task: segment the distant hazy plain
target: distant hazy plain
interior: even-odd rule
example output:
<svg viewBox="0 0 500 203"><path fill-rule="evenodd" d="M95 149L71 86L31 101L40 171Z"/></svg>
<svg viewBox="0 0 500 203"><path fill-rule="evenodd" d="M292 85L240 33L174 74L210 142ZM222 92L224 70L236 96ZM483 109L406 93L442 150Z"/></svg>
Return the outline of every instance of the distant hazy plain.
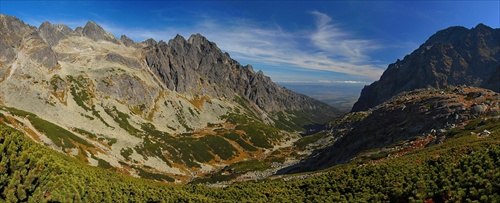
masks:
<svg viewBox="0 0 500 203"><path fill-rule="evenodd" d="M356 101L359 97L360 93L362 89L366 84L354 83L355 84L345 83L277 83L281 86L296 92L307 95L311 97L324 102L330 105L335 107L344 112L349 112Z"/></svg>

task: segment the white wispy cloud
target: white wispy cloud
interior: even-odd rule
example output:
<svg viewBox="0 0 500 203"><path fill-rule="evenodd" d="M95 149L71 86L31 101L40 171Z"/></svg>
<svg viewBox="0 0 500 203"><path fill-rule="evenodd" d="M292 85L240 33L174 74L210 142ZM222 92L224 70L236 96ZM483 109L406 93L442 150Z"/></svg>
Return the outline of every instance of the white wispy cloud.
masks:
<svg viewBox="0 0 500 203"><path fill-rule="evenodd" d="M365 39L357 39L351 34L343 30L339 27L333 24L331 18L325 14L315 11L311 14L316 18L316 30L305 30L299 33L293 33L285 31L278 26L265 26L256 22L245 20L234 20L225 24L221 24L214 20L208 19L200 22L198 28L200 33L203 33L209 40L214 41L224 50L228 52L234 57L238 59L261 64L267 64L275 66L291 66L295 68L299 68L338 72L352 75L361 76L371 80L375 80L379 78L385 65L370 59L366 52L375 50L381 47L373 41ZM304 41L310 41L310 45L304 45Z"/></svg>
<svg viewBox="0 0 500 203"><path fill-rule="evenodd" d="M352 62L361 62L369 58L364 52L375 50L381 47L371 40L361 39L357 39L351 36L354 35L343 30L338 26L333 23L331 18L327 15L318 11L314 11L310 13L312 13L316 18L316 23L317 30L311 34L311 39L312 43L320 49L332 55L339 57L343 57Z"/></svg>

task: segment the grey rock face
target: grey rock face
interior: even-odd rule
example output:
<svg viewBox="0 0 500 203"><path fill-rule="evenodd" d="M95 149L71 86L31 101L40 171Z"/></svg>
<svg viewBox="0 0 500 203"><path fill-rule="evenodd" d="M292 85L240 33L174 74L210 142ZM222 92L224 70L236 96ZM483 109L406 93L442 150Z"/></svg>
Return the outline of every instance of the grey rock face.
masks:
<svg viewBox="0 0 500 203"><path fill-rule="evenodd" d="M0 53L0 60L4 63L11 60L15 58L18 50L23 40L23 36L22 33L26 33L32 28L28 26L18 19L10 16L0 15L0 50L2 50Z"/></svg>
<svg viewBox="0 0 500 203"><path fill-rule="evenodd" d="M110 53L105 56L105 59L108 61L120 63L128 67L134 68L138 69L142 67L141 66L138 61L137 61L133 59L129 58L116 54Z"/></svg>
<svg viewBox="0 0 500 203"><path fill-rule="evenodd" d="M482 114L486 111L487 107L487 106L483 104L478 104L480 105L474 105L471 109L472 114L476 116L478 116Z"/></svg>
<svg viewBox="0 0 500 203"><path fill-rule="evenodd" d="M154 39L150 38L151 39L148 39L140 43L147 45L148 46L153 46L157 44L158 42L157 43Z"/></svg>
<svg viewBox="0 0 500 203"><path fill-rule="evenodd" d="M134 46L135 44L135 42L131 39L124 35L122 35L120 39L121 42L125 45L129 47L130 46Z"/></svg>
<svg viewBox="0 0 500 203"><path fill-rule="evenodd" d="M498 66L497 66L496 70L491 76L489 80L484 84L483 83L483 87L500 92L500 65ZM498 59L496 60L500 60L500 59Z"/></svg>
<svg viewBox="0 0 500 203"><path fill-rule="evenodd" d="M113 75L106 78L102 78L96 81L97 82L96 89L97 91L122 101L132 106L136 106L141 105L150 106L152 102L159 94L158 90L149 87L143 83L139 79L126 74L119 75Z"/></svg>
<svg viewBox="0 0 500 203"><path fill-rule="evenodd" d="M233 99L238 95L253 102L262 109L268 112L275 112L287 110L293 111L306 110L314 110L323 111L325 116L331 117L331 112L335 112L335 109L325 104L283 88L273 83L269 77L265 76L261 71L255 73L250 65L242 66L236 61L230 58L229 54L222 52L215 44L199 34L191 36L188 40L179 35L167 43L161 41L157 43L153 43L153 41L146 42L147 46L145 49L144 54L148 65L152 70L166 85L170 89L182 93L187 93L195 95L207 95L211 97Z"/></svg>
<svg viewBox="0 0 500 203"><path fill-rule="evenodd" d="M74 31L77 36L82 36L83 34L83 28L81 27L77 27L77 29L76 27Z"/></svg>
<svg viewBox="0 0 500 203"><path fill-rule="evenodd" d="M82 31L82 35L94 40L95 41L103 40L108 41L115 43L119 43L112 35L108 33L101 27L95 23L91 21L88 21Z"/></svg>
<svg viewBox="0 0 500 203"><path fill-rule="evenodd" d="M58 66L58 61L55 54L51 48L51 46L44 41L36 28L28 25L16 18L4 15L0 15L0 36L0 50L2 50L0 54L0 64L7 64L17 59L17 55L20 51L27 50L26 52L34 61L47 68L52 68Z"/></svg>
<svg viewBox="0 0 500 203"><path fill-rule="evenodd" d="M390 64L379 80L364 88L359 99L352 108L352 111L362 111L380 104L395 95L402 92L427 87L444 88L450 86L465 85L486 87L498 92L500 91L500 85L497 79L500 68L500 28L493 29L482 24L478 24L475 28L469 29L462 27L452 27L438 32L432 36L422 45L416 50L402 60L398 60L396 63Z"/></svg>
<svg viewBox="0 0 500 203"><path fill-rule="evenodd" d="M52 24L49 22L43 22L39 28L40 35L50 46L54 46L58 44L59 41L74 33L72 29L65 25L59 24Z"/></svg>

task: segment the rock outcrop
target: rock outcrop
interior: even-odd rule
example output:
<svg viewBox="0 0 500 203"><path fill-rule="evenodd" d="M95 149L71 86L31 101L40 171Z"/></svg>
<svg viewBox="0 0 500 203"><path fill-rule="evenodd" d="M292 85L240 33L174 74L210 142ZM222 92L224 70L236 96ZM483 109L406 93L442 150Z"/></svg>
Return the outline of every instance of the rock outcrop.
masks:
<svg viewBox="0 0 500 203"><path fill-rule="evenodd" d="M0 50L3 50L0 54L0 65L12 63L14 61L23 61L29 58L36 62L42 67L49 69L56 67L58 65L58 61L56 55L51 48L51 46L45 42L36 28L25 24L20 20L11 16L0 15ZM6 67L0 66L0 80L7 75ZM15 67L14 65L11 70Z"/></svg>
<svg viewBox="0 0 500 203"><path fill-rule="evenodd" d="M74 34L74 32L72 29L65 25L59 24L51 24L49 21L42 23L39 28L40 35L50 46L54 46L58 44L60 40L65 38L69 35Z"/></svg>
<svg viewBox="0 0 500 203"><path fill-rule="evenodd" d="M118 43L118 42L113 35L105 31L102 27L98 25L94 22L92 21L88 21L82 31L82 35L89 38L94 40L95 41L103 40L105 41L109 41L114 43Z"/></svg>
<svg viewBox="0 0 500 203"><path fill-rule="evenodd" d="M349 162L363 152L371 151L399 143L422 138L429 138L438 142L454 135L453 130L466 128L468 123L472 122L476 119L497 119L500 114L500 93L486 89L473 87L458 86L439 90L433 88L416 90L403 93L367 111L355 112L348 114L330 123L324 133L337 138L330 146L315 151L311 158L292 168L288 172L311 171L323 169L336 165Z"/></svg>
<svg viewBox="0 0 500 203"><path fill-rule="evenodd" d="M207 95L213 98L226 98L232 101L236 95L241 96L253 102L260 108L267 112L311 110L323 110L323 112L337 112L333 108L329 106L305 96L291 91L281 87L272 82L270 78L264 75L262 71L254 72L251 65L243 66L231 58L228 53L223 53L215 44L199 34L194 34L187 40L179 35L167 43L160 41L158 44L153 41L146 42L147 46L144 53L147 64L152 70L166 85L170 89L177 92L198 95ZM320 116L332 117L328 113Z"/></svg>
<svg viewBox="0 0 500 203"><path fill-rule="evenodd" d="M135 45L135 42L131 39L128 37L124 35L123 34L120 38L120 40L123 44L127 46L131 46Z"/></svg>
<svg viewBox="0 0 500 203"><path fill-rule="evenodd" d="M462 27L455 26L439 31L431 37L415 51L394 63L390 64L379 80L364 88L359 99L353 106L352 111L362 111L380 104L394 96L402 92L422 88L432 87L437 88L444 88L450 86L463 85L483 87L499 92L500 88L498 81L500 66L500 28L493 29L483 24L479 24L475 28L469 29Z"/></svg>

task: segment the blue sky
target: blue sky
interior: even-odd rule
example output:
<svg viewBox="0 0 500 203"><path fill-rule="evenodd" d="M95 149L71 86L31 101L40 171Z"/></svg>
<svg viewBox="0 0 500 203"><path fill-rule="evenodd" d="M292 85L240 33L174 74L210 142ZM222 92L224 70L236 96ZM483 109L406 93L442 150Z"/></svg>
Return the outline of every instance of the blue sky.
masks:
<svg viewBox="0 0 500 203"><path fill-rule="evenodd" d="M276 82L327 82L358 81L370 83L378 79L387 66L414 50L436 31L452 26L459 25L472 29L480 22L497 29L500 24L500 1L389 1L197 1L21 1L1 0L0 5L0 13L15 16L29 24L37 27L44 21L65 24L74 29L79 26L83 27L89 19L94 21L119 38L123 33L137 42L150 38L167 41L179 33L187 39L191 34L200 33L215 43L243 65L252 64L255 70L262 70Z"/></svg>

